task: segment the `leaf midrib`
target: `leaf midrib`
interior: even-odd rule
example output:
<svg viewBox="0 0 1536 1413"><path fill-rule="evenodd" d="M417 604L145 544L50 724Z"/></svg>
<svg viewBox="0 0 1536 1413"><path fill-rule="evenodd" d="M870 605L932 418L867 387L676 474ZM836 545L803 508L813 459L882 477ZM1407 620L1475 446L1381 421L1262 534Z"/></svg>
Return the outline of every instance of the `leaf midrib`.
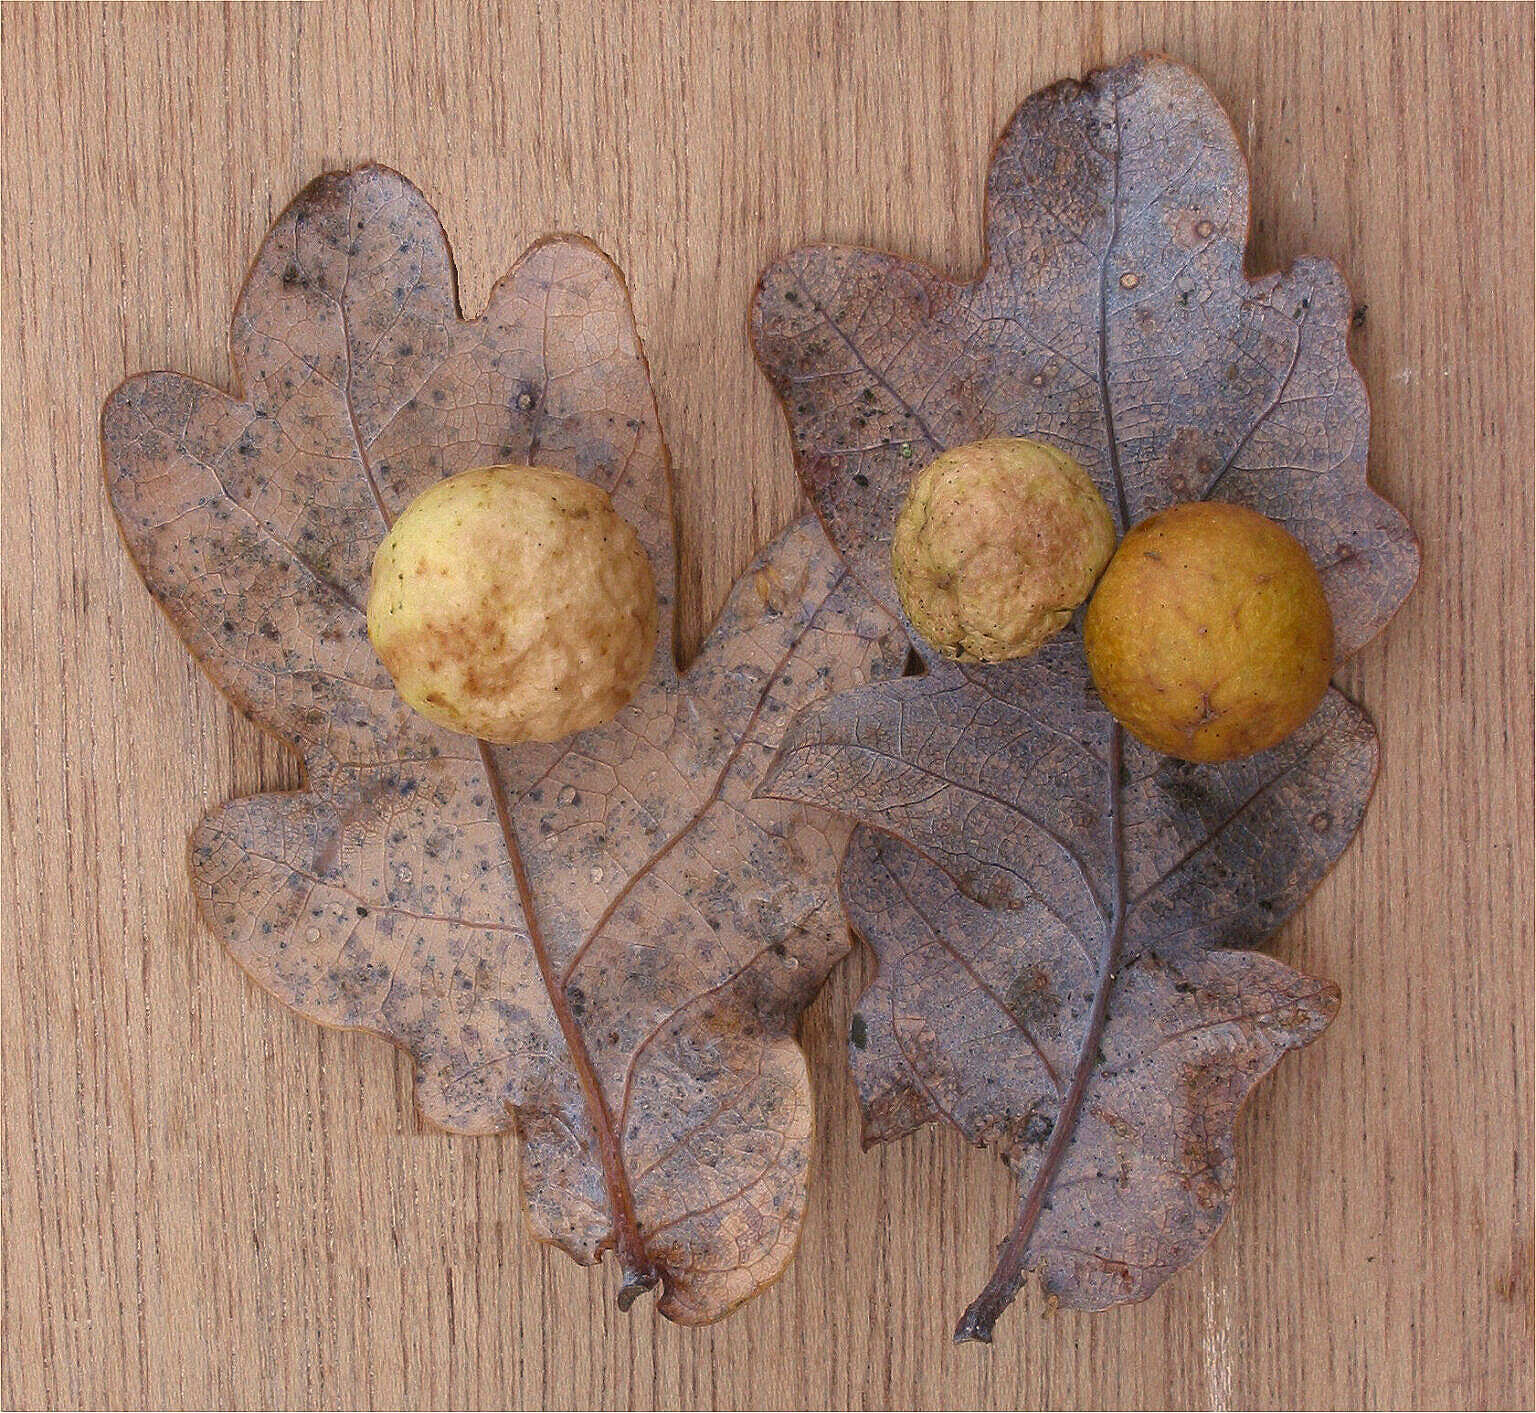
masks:
<svg viewBox="0 0 1536 1413"><path fill-rule="evenodd" d="M614 1225L613 1240L624 1274L618 1301L623 1308L661 1279L642 1241L620 1145L590 1054L557 975L539 923L533 892L526 872L504 783L487 742L476 742L495 805L532 952L572 1063L597 1148ZM350 274L350 257L339 295L328 295L340 317L345 373L342 396L358 462L386 535L395 521L382 495L355 412L353 392L353 342L346 299ZM349 202L348 228L350 232L353 213Z"/></svg>
<svg viewBox="0 0 1536 1413"><path fill-rule="evenodd" d="M1111 721L1106 767L1112 884L1109 911L1101 910L1104 930L1092 1006L1070 1085L1037 1172L1022 1199L1018 1218L1001 1248L992 1276L961 1318L955 1334L956 1341L978 1340L989 1343L996 1318L1012 1301L1022 1283L1029 1245L1048 1195L1075 1134L1107 1020L1109 996L1118 974L1126 919L1124 828L1121 789L1123 730L1118 721ZM1107 284L1110 263L1120 232L1121 133L1118 94L1111 93L1116 141L1112 160L1111 227L1099 268L1098 386L1121 534L1129 525L1128 505L1115 430L1108 372Z"/></svg>

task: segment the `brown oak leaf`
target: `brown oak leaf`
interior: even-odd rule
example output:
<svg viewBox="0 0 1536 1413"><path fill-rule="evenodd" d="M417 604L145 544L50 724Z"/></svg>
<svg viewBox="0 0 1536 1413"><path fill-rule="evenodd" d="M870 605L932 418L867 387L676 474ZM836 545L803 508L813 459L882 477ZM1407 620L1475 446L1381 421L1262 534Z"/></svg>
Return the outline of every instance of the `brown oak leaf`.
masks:
<svg viewBox="0 0 1536 1413"><path fill-rule="evenodd" d="M494 289L480 318L460 319L448 242L425 198L398 174L373 165L316 180L276 222L241 293L231 335L238 397L172 372L134 377L107 400L102 432L109 492L128 546L151 590L194 655L242 712L304 753L307 789L239 800L209 814L192 836L191 872L202 915L254 980L311 1020L379 1033L413 1054L422 1117L457 1133L521 1132L523 1186L533 1233L587 1264L614 1249L623 1268L622 1305L661 1281L663 1314L685 1323L715 1320L777 1278L792 1253L804 1206L812 1101L792 1026L846 946L833 873L851 826L815 810L752 798L791 712L823 694L900 670L901 630L860 592L812 520L791 527L740 580L699 658L680 675L671 647L675 578L668 460L626 290L616 268L584 239L558 236L535 245ZM549 746L494 747L438 728L404 707L368 644L363 612L373 551L394 516L435 479L472 466L507 461L549 464L604 485L648 549L662 602L662 630L649 680L614 722Z"/></svg>
<svg viewBox="0 0 1536 1413"><path fill-rule="evenodd" d="M1026 663L959 667L920 645L928 673L813 706L795 722L765 793L839 810L881 832L854 836L841 885L851 919L882 965L854 1027L852 1057L871 1142L939 1116L1005 1154L1024 1187L1018 1219L957 1337L985 1339L1031 1267L1062 1303L1090 1308L1143 1297L1198 1254L1226 1212L1233 1184L1230 1128L1242 1098L1280 1056L1315 1036L1336 1004L1333 989L1263 960L1219 949L1257 945L1305 898L1357 829L1374 777L1377 747L1368 720L1335 692L1292 740L1248 762L1205 768L1159 758L1122 734L1093 693L1075 626ZM1028 98L998 141L987 183L987 265L969 282L875 251L815 246L788 254L763 275L752 318L757 354L784 403L802 480L838 549L877 601L898 610L889 564L892 524L913 474L941 449L990 436L1036 436L1069 450L1092 474L1122 530L1167 504L1212 497L1247 504L1284 523L1307 547L1325 580L1341 660L1380 630L1413 585L1419 552L1406 521L1366 485L1368 403L1345 347L1351 301L1332 264L1305 258L1280 275L1244 276L1249 179L1229 121L1197 75L1164 58L1145 56Z"/></svg>

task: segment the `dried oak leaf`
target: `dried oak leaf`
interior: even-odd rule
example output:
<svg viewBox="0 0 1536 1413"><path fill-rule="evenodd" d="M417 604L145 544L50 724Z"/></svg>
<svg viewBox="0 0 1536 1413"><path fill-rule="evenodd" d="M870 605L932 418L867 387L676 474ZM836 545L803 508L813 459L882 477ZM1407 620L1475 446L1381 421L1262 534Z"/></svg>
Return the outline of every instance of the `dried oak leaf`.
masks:
<svg viewBox="0 0 1536 1413"><path fill-rule="evenodd" d="M938 1117L1004 1154L1023 1187L1020 1211L989 1284L963 1317L956 1337L984 1339L1032 1267L1060 1303L1089 1309L1144 1297L1198 1254L1223 1219L1233 1192L1231 1129L1242 1100L1285 1051L1313 1039L1337 1006L1335 988L1234 948L1256 945L1302 902L1356 830L1375 775L1376 738L1364 715L1334 691L1297 736L1253 760L1213 768L1162 759L1123 735L1093 693L1075 626L1031 660L989 667L948 664L923 647L928 675L863 689L808 709L793 726L765 793L836 809L864 823L845 860L842 888L850 919L881 965L853 1026L851 1054L871 1143ZM1418 548L1406 521L1366 486L1368 404L1345 345L1351 302L1332 264L1302 259L1283 275L1245 278L1248 176L1228 119L1196 75L1164 58L1144 57L1029 97L999 139L987 184L987 267L968 283L875 251L816 246L791 253L764 274L754 309L754 344L787 410L800 475L836 545L877 601L898 608L888 563L893 519L915 471L945 447L999 434L1040 437L1069 449L1090 471L1123 529L1168 503L1211 497L1245 503L1288 525L1321 568L1343 658L1381 629L1413 584Z"/></svg>
<svg viewBox="0 0 1536 1413"><path fill-rule="evenodd" d="M1227 1213L1234 1181L1231 1128L1242 1100L1285 1052L1317 1036L1338 1005L1336 988L1234 948L1259 941L1303 901L1358 827L1376 768L1376 738L1364 716L1335 691L1296 736L1264 755L1223 767L1196 766L1156 755L1125 735L1093 701L1076 632L1007 670L935 664L928 675L842 694L796 720L765 789L780 798L819 802L887 832L858 831L843 868L843 896L850 923L880 959L879 979L859 1001L850 1050L865 1116L865 1143L893 1139L936 1117L1003 1154L1026 1192L992 1280L961 1323L961 1336L985 1339L1031 1267L1061 1304L1090 1309L1144 1297L1199 1254Z"/></svg>
<svg viewBox="0 0 1536 1413"><path fill-rule="evenodd" d="M258 256L233 317L232 351L241 397L171 372L134 377L108 399L102 425L109 492L134 561L190 650L243 713L304 752L307 789L239 800L209 814L191 839L191 874L205 920L259 984L314 1021L379 1033L414 1055L418 1107L426 1120L457 1133L521 1132L523 1183L533 1233L588 1264L612 1248L623 1265L622 1305L662 1281L662 1313L685 1323L716 1319L778 1277L792 1253L803 1209L812 1113L805 1065L791 1028L847 942L835 899L835 864L852 826L814 810L752 798L792 711L826 692L900 670L901 630L857 589L813 520L791 527L744 576L687 676L675 668L671 633L675 580L668 461L626 291L617 269L587 241L561 236L535 245L494 289L483 316L460 320L449 248L431 206L398 174L373 166L320 178L280 217ZM602 483L641 536L656 573L664 623L649 681L615 722L548 746L494 747L441 730L403 706L366 638L363 608L373 551L391 519L436 478L479 464L526 459Z"/></svg>

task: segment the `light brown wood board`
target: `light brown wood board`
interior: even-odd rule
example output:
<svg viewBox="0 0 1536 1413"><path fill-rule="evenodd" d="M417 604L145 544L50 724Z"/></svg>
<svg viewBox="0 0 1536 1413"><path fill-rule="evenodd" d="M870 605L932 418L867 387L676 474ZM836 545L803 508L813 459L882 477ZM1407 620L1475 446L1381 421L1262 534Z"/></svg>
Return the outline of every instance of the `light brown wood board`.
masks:
<svg viewBox="0 0 1536 1413"><path fill-rule="evenodd" d="M8 1406L690 1406L1528 1406L1532 1401L1532 323L1533 11L1522 5L1149 7L326 5L4 6L3 864L4 1266L0 1393ZM185 836L204 810L233 796L297 783L295 760L232 713L177 642L121 551L101 483L96 421L103 397L127 372L167 366L227 384L227 320L246 265L276 212L319 171L374 157L407 172L442 213L471 313L527 242L552 228L587 232L628 272L679 477L685 641L695 645L737 571L798 506L784 425L745 339L747 300L763 264L808 238L872 244L964 274L980 263L980 187L992 138L1032 89L1145 46L1198 67L1232 114L1254 169L1254 270L1316 252L1339 262L1365 314L1352 343L1373 398L1371 475L1422 536L1425 574L1401 615L1343 676L1380 727L1382 778L1358 839L1274 950L1343 986L1343 1014L1319 1043L1283 1065L1241 1122L1237 1212L1204 1258L1145 1305L1093 1316L1052 1312L1027 1292L988 1349L948 1341L1013 1209L1005 1173L943 1131L864 1155L841 1040L868 962L850 958L807 1019L821 1122L804 1243L786 1280L721 1326L694 1331L614 1308L614 1274L585 1272L523 1234L512 1140L451 1138L416 1127L406 1060L376 1039L321 1032L254 989L196 920L185 872Z"/></svg>

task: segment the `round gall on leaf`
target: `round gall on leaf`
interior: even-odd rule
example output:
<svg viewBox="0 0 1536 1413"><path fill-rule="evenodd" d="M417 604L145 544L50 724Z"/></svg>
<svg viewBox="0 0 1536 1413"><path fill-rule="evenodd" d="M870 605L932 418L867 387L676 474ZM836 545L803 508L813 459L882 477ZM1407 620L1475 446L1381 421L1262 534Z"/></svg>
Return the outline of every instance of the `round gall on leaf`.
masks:
<svg viewBox="0 0 1536 1413"><path fill-rule="evenodd" d="M406 508L375 553L367 616L370 639L406 703L439 724L494 742L551 741L613 719L645 679L656 640L658 605L651 565L632 527L614 509L606 491L576 477L547 467L496 466L459 473L430 487Z"/></svg>
<svg viewBox="0 0 1536 1413"><path fill-rule="evenodd" d="M915 631L945 656L964 661L990 662L1028 656L1068 622L1074 609L1086 598L1115 548L1111 514L1085 470L1067 454L1035 440L998 438L952 448L927 465L913 481L895 527L891 564L901 603Z"/></svg>
<svg viewBox="0 0 1536 1413"><path fill-rule="evenodd" d="M1212 763L1244 758L1280 743L1311 716L1327 689L1333 658L1333 621L1321 581L1304 548L1285 528L1248 508L1213 502L1173 506L1139 523L1127 533L1098 586L1084 621L1084 644L1093 680L1107 708L1134 736L1155 750L1191 761Z"/></svg>

